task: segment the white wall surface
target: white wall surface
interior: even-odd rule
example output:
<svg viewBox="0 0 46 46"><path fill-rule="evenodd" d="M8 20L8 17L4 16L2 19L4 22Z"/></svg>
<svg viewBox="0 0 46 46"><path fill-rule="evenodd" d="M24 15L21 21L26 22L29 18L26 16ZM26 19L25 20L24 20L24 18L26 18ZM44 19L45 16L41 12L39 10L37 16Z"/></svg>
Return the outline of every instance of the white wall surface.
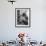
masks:
<svg viewBox="0 0 46 46"><path fill-rule="evenodd" d="M15 40L16 39L19 32L23 32L27 33L31 35L31 37L30 35L31 39L39 41L44 40L42 41L46 40L46 0L17 0L17 2L12 5L11 3L6 0L0 0L0 41L5 40L5 41L8 40ZM31 8L31 27L29 28L16 28L15 25L15 8Z"/></svg>

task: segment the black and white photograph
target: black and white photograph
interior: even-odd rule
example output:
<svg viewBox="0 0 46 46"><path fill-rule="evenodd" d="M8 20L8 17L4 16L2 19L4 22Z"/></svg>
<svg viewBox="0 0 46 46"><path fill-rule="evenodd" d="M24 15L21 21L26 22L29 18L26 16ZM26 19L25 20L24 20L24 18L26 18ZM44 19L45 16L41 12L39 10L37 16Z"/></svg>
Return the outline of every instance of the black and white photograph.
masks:
<svg viewBox="0 0 46 46"><path fill-rule="evenodd" d="M16 8L15 11L16 15L15 13L15 26L18 27L30 27L30 16L31 16L30 12L30 8Z"/></svg>

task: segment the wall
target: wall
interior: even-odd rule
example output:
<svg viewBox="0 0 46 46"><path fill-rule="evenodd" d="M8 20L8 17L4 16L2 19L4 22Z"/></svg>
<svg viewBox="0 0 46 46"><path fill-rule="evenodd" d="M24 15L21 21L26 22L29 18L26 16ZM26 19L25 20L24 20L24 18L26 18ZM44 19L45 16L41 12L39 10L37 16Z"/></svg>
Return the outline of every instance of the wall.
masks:
<svg viewBox="0 0 46 46"><path fill-rule="evenodd" d="M0 41L5 40L5 41L8 40L15 40L16 39L19 32L23 32L27 33L31 35L31 37L30 35L31 39L39 41L42 40L44 40L42 41L46 40L45 34L46 36L46 30L45 32L46 28L46 20L45 22L46 18L46 12L45 14L46 10L46 5L45 7L46 3L45 4L46 1L44 0L17 0L16 4L15 2L13 6L10 2L7 2L7 0L0 0ZM29 28L16 28L15 25L15 8L31 8L31 27Z"/></svg>

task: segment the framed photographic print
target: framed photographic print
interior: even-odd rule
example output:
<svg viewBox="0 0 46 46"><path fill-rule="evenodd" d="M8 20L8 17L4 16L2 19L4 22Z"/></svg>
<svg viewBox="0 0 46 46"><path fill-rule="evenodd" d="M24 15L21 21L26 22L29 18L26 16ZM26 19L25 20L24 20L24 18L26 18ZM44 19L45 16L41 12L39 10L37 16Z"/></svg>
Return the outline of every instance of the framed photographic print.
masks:
<svg viewBox="0 0 46 46"><path fill-rule="evenodd" d="M30 22L31 14L31 9L29 8L15 8L15 27L30 27L31 25L31 20Z"/></svg>

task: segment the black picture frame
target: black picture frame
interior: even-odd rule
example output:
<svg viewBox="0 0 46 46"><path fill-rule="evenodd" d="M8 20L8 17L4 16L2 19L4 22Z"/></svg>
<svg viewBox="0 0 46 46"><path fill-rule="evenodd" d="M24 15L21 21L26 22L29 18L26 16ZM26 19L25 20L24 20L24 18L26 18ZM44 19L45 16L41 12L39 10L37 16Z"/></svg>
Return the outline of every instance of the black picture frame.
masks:
<svg viewBox="0 0 46 46"><path fill-rule="evenodd" d="M31 8L15 8L15 27L19 27L19 28L27 28L27 27L31 27ZM18 16L23 16L24 14L23 12L25 12L26 15L25 16L27 15L27 17L28 19L24 20L24 21L22 21L22 18L21 19L22 22L20 22L20 19L18 19L19 18ZM25 21L25 23L27 22L27 24L24 24L24 21ZM26 10L24 11L24 10ZM22 13L20 14L20 13ZM26 13L27 12L27 13ZM27 14L28 14L28 15ZM23 22L23 23L22 23Z"/></svg>

